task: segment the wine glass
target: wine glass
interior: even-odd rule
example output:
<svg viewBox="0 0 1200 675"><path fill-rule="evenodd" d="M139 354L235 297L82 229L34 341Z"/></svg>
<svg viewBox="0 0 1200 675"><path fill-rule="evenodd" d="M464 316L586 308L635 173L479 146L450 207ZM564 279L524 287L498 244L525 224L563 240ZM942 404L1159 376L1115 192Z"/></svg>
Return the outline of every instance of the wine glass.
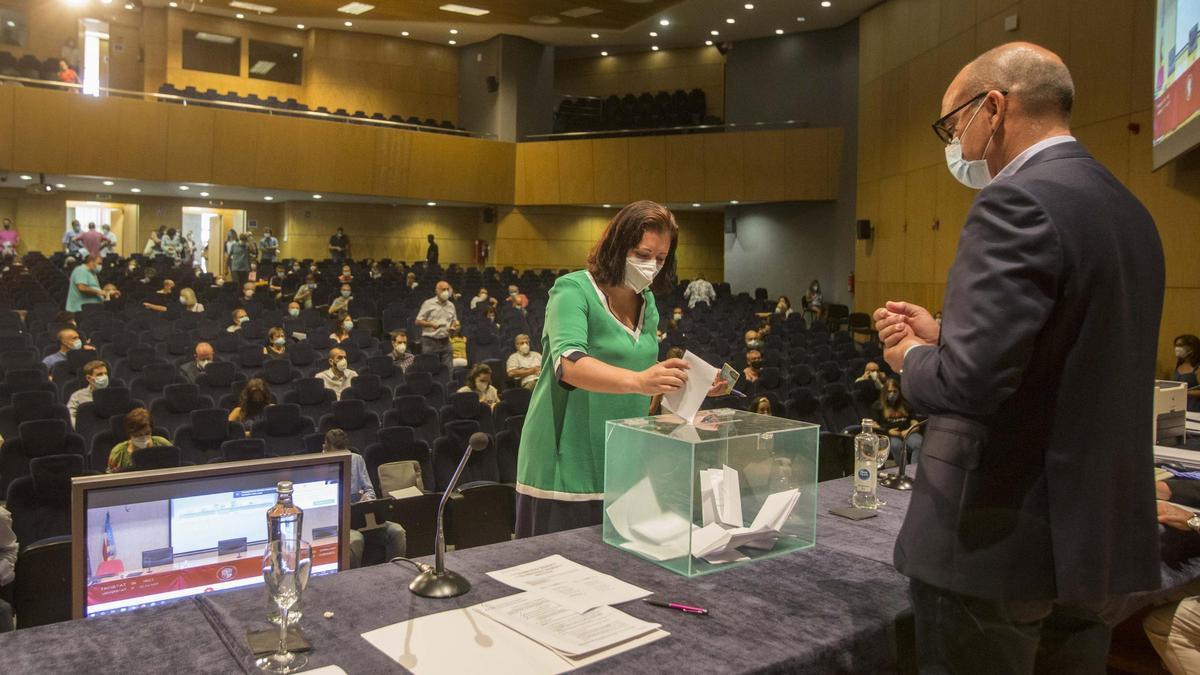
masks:
<svg viewBox="0 0 1200 675"><path fill-rule="evenodd" d="M312 553L310 543L301 541L275 541L268 544L263 557L263 575L270 596L278 608L280 617L279 625L280 631L279 645L276 653L256 659L255 664L260 670L276 673L291 673L303 668L308 660L305 654L292 653L287 650L287 634L289 622L289 610L295 605L308 582L312 564Z"/></svg>

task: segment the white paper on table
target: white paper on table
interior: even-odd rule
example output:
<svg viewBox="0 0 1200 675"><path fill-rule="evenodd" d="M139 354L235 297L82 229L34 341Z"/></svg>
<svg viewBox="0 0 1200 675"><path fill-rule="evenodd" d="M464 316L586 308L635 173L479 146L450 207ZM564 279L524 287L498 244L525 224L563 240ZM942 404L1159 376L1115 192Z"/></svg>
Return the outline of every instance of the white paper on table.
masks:
<svg viewBox="0 0 1200 675"><path fill-rule="evenodd" d="M409 486L401 489L388 492L388 495L395 499L403 499L422 495L424 494L421 489L414 486Z"/></svg>
<svg viewBox="0 0 1200 675"><path fill-rule="evenodd" d="M799 499L800 491L794 488L772 494L767 497L755 518L750 525L750 529L771 529L777 532L782 530L787 520Z"/></svg>
<svg viewBox="0 0 1200 675"><path fill-rule="evenodd" d="M617 604L649 596L651 592L628 583L609 575L598 572L556 554L536 561L487 573L495 580L518 589L538 593L558 604L580 613L599 607Z"/></svg>
<svg viewBox="0 0 1200 675"><path fill-rule="evenodd" d="M600 607L581 615L536 593L524 592L474 606L475 610L497 622L564 655L574 657L585 656L641 636L661 627L661 625L644 621L611 607Z"/></svg>
<svg viewBox="0 0 1200 675"><path fill-rule="evenodd" d="M688 372L688 378L684 386L678 390L664 395L662 401L663 408L679 416L689 425L694 424L694 419L713 384L719 371L713 366L689 351L685 351L682 358L691 366Z"/></svg>
<svg viewBox="0 0 1200 675"><path fill-rule="evenodd" d="M728 550L715 552L705 556L700 556L706 561L712 564L722 564L734 562L739 562L751 559L736 549L730 549Z"/></svg>
<svg viewBox="0 0 1200 675"><path fill-rule="evenodd" d="M347 675L343 669L336 665L330 665L310 670L302 671L309 675Z"/></svg>

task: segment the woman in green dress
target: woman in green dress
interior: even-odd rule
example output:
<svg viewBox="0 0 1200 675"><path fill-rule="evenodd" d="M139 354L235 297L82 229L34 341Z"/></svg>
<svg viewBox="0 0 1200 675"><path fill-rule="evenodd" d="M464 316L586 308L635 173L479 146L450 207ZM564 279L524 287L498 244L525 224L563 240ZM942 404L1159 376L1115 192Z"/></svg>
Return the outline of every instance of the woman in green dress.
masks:
<svg viewBox="0 0 1200 675"><path fill-rule="evenodd" d="M559 277L550 292L542 338L542 374L534 389L520 441L517 477L517 536L524 537L598 524L602 521L606 421L647 415L651 396L675 391L686 383L688 363L676 358L657 363L658 345L655 332L659 318L652 291L666 291L674 280L678 226L667 208L646 200L627 205L611 220L588 256L586 269ZM719 381L710 393L720 390Z"/></svg>

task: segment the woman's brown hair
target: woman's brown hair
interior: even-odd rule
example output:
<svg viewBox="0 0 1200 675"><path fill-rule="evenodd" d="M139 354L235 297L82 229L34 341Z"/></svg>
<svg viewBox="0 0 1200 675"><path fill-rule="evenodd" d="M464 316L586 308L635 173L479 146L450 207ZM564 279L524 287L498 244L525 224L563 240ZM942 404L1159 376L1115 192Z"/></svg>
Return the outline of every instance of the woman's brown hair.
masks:
<svg viewBox="0 0 1200 675"><path fill-rule="evenodd" d="M125 430L127 435L131 437L141 432L152 432L153 428L151 417L148 410L144 408L134 408L127 413L125 417Z"/></svg>
<svg viewBox="0 0 1200 675"><path fill-rule="evenodd" d="M241 410L242 420L254 419L269 405L274 404L274 398L269 388L264 380L260 378L253 378L247 382L240 393L238 406Z"/></svg>
<svg viewBox="0 0 1200 675"><path fill-rule="evenodd" d="M668 292L675 282L676 252L679 228L673 215L666 207L651 201L644 200L631 203L620 210L610 221L599 239L590 251L587 259L588 269L598 284L616 286L624 284L626 259L630 251L638 246L644 234L648 231L669 233L671 240L669 251L663 266L650 286L651 290L656 293Z"/></svg>

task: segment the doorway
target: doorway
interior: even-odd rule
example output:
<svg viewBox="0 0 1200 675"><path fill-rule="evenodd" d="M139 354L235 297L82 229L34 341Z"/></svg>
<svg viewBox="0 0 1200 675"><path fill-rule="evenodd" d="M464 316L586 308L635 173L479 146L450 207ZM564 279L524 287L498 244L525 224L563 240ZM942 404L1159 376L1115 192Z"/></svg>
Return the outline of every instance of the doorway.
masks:
<svg viewBox="0 0 1200 675"><path fill-rule="evenodd" d="M227 273L224 251L224 243L227 233L231 230L239 234L245 231L246 223L246 211L238 209L221 209L201 207L182 207L182 229L185 236L190 236L196 245L195 263L205 272L210 272L221 277Z"/></svg>
<svg viewBox="0 0 1200 675"><path fill-rule="evenodd" d="M107 22L90 19L80 19L80 32L83 37L83 70L81 77L84 95L100 96L100 87L107 87L109 80L109 26Z"/></svg>
<svg viewBox="0 0 1200 675"><path fill-rule="evenodd" d="M67 200L66 205L66 216L64 226L64 233L70 229L72 220L78 220L83 231L86 231L89 223L95 223L98 229L102 229L104 225L108 225L117 238L117 243L113 251L122 257L126 257L133 251L139 250L136 238L138 227L138 205L91 201L77 201Z"/></svg>

